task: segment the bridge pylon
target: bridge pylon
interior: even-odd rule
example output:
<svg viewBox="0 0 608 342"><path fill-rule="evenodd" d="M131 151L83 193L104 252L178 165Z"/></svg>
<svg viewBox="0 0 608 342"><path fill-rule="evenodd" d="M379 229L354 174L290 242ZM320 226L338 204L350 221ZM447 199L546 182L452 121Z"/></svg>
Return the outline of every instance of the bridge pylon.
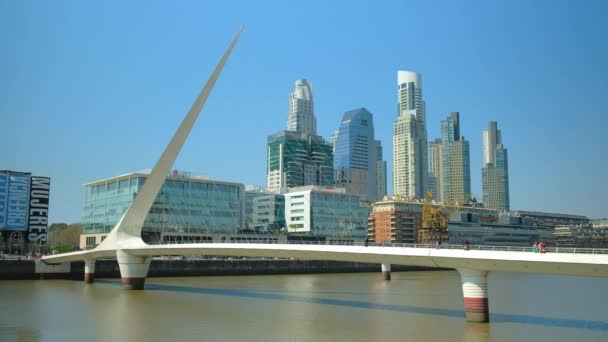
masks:
<svg viewBox="0 0 608 342"><path fill-rule="evenodd" d="M464 301L464 308L467 321L474 322L484 323L489 321L489 307L488 302L487 279L488 271L483 271L459 268L458 271L461 277Z"/></svg>
<svg viewBox="0 0 608 342"><path fill-rule="evenodd" d="M129 290L143 290L144 288L146 278L152 258L151 256L139 256L128 253L122 250L117 250L116 255L119 266L123 288Z"/></svg>
<svg viewBox="0 0 608 342"><path fill-rule="evenodd" d="M85 259L84 272L84 282L87 283L94 283L95 273L95 268L96 260L94 259Z"/></svg>

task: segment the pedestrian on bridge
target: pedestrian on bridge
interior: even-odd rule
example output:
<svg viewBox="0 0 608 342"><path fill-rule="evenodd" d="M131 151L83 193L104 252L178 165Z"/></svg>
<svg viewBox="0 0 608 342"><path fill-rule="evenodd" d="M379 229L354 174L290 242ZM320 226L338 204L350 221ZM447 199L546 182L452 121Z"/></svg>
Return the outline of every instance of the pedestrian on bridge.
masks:
<svg viewBox="0 0 608 342"><path fill-rule="evenodd" d="M534 253L538 253L539 251L539 243L538 241L534 241L532 248L532 250Z"/></svg>

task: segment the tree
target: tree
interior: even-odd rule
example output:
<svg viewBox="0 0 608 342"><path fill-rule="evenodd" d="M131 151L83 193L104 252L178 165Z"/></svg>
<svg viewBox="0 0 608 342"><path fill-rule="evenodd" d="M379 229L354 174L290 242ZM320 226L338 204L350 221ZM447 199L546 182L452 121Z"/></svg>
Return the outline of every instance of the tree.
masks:
<svg viewBox="0 0 608 342"><path fill-rule="evenodd" d="M49 230L49 235L48 244L50 248L63 252L69 251L77 249L79 245L80 237L83 231L83 227L79 224L73 224L69 225L63 224L53 224Z"/></svg>

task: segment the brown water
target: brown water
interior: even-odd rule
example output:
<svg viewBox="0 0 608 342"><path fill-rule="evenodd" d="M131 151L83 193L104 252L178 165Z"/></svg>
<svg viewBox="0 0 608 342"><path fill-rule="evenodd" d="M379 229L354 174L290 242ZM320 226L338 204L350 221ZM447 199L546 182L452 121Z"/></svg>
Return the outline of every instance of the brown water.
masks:
<svg viewBox="0 0 608 342"><path fill-rule="evenodd" d="M145 291L123 291L118 280L102 280L90 286L81 282L58 280L34 281L0 281L0 341L300 341L604 341L608 341L608 279L583 278L516 274L491 274L489 280L491 324L473 324L465 322L459 276L455 271L393 273L393 281L383 281L380 273L308 275L206 277L186 278L148 278Z"/></svg>

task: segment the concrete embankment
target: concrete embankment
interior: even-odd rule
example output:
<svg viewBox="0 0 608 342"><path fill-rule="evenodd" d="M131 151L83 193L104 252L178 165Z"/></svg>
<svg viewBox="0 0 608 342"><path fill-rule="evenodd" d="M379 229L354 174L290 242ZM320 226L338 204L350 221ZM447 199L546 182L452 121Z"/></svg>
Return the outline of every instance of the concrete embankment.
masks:
<svg viewBox="0 0 608 342"><path fill-rule="evenodd" d="M271 259L205 259L183 260L166 260L156 259L151 262L148 277L177 277L200 276L241 275L298 274L335 273L375 272L380 272L381 268L379 264L330 261ZM72 262L69 266L49 268L45 265L37 263L33 260L0 260L0 280L43 279L62 279L83 280L84 274L84 262ZM95 278L120 278L120 271L116 260L97 260L95 270ZM412 266L393 265L392 271L404 271L437 270L436 268L431 268Z"/></svg>

